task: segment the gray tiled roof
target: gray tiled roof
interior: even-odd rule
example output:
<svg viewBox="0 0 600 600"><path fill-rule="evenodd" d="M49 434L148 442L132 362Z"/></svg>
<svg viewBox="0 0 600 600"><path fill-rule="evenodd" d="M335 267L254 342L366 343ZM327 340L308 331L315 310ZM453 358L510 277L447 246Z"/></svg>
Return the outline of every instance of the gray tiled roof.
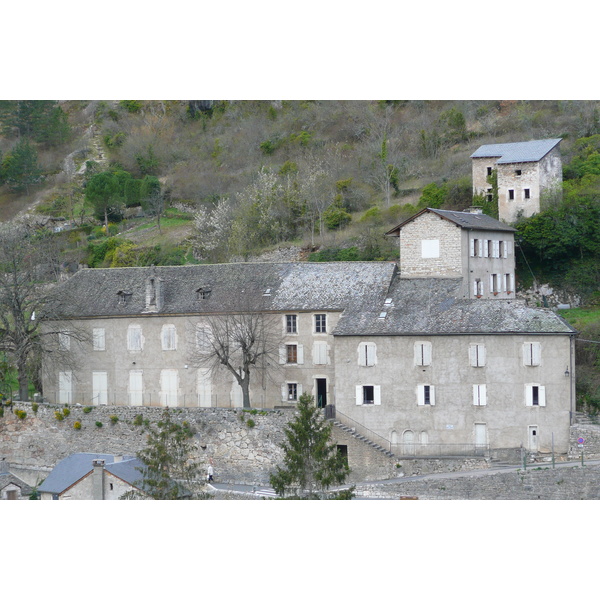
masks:
<svg viewBox="0 0 600 600"><path fill-rule="evenodd" d="M31 494L33 490L29 485L16 476L8 472L0 473L0 491L10 484L14 484L21 489L21 496L27 496Z"/></svg>
<svg viewBox="0 0 600 600"><path fill-rule="evenodd" d="M537 140L525 142L490 144L480 146L471 156L471 158L490 157L499 157L497 163L501 164L506 163L535 162L540 160L558 144L562 139L558 139Z"/></svg>
<svg viewBox="0 0 600 600"><path fill-rule="evenodd" d="M385 235L398 236L401 228L410 222L416 219L426 212L434 213L442 218L446 219L465 229L495 231L515 232L515 229L485 214L460 211L455 211L426 208L410 217L386 233Z"/></svg>
<svg viewBox="0 0 600 600"><path fill-rule="evenodd" d="M195 314L255 310L340 310L350 306L368 306L379 301L385 294L396 268L395 263L366 263L362 262L304 263L240 263L209 265L107 269L83 269L56 289L56 296L61 299L61 315L65 317L94 317L142 314L146 312L146 280L153 273L160 279L164 295L164 304L160 314ZM211 291L208 298L199 300L195 291L201 288ZM119 302L119 290L130 294L125 305Z"/></svg>
<svg viewBox="0 0 600 600"><path fill-rule="evenodd" d="M382 303L368 311L357 312L349 311L340 318L333 335L432 335L461 334L567 334L576 332L564 320L548 309L529 307L517 300L499 300L455 299L461 283L459 279L403 279L396 277L389 293L391 304ZM382 312L386 313L384 318L379 318Z"/></svg>
<svg viewBox="0 0 600 600"><path fill-rule="evenodd" d="M105 469L128 483L132 484L141 477L140 472L135 468L143 465L136 457L124 456L122 461L116 462L113 454L87 453L77 453L69 456L59 462L40 486L37 491L60 494L93 470L92 462L96 459L101 459L105 461Z"/></svg>

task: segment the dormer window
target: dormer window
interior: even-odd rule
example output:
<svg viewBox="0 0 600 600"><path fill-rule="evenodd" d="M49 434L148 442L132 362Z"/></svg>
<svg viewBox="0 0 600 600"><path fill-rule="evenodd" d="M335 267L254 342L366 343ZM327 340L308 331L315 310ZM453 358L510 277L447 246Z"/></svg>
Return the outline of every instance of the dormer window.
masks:
<svg viewBox="0 0 600 600"><path fill-rule="evenodd" d="M130 292L126 292L122 290L121 290L117 292L118 300L118 304L122 305L126 305L128 301L132 294Z"/></svg>
<svg viewBox="0 0 600 600"><path fill-rule="evenodd" d="M197 298L199 300L204 300L209 298L211 293L211 289L206 287L201 287L196 290Z"/></svg>

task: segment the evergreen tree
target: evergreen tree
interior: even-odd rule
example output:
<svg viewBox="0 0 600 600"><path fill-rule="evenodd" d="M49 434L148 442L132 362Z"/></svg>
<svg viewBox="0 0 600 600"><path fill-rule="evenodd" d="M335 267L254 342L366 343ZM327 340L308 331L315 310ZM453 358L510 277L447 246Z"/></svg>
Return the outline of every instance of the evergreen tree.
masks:
<svg viewBox="0 0 600 600"><path fill-rule="evenodd" d="M85 198L93 207L94 211L94 215L97 219L104 220L107 233L108 235L108 220L119 221L122 217L123 204L122 185L118 175L110 172L102 172L92 176L86 185L85 192Z"/></svg>
<svg viewBox="0 0 600 600"><path fill-rule="evenodd" d="M38 163L37 150L26 140L22 140L4 157L1 167L2 179L12 190L19 191L25 190L28 194L30 186L40 181L42 174L42 170Z"/></svg>
<svg viewBox="0 0 600 600"><path fill-rule="evenodd" d="M40 100L19 100L17 101L0 101L0 124L2 131L5 135L17 135L21 137L27 137L35 141L51 146L65 142L70 134L70 127L68 123L67 116L56 101Z"/></svg>
<svg viewBox="0 0 600 600"><path fill-rule="evenodd" d="M336 444L331 439L331 424L326 423L320 412L316 407L312 396L305 393L298 399L298 415L286 426L285 433L287 440L282 445L284 452L283 466L277 468L270 478L270 483L279 496L287 496L298 499L320 499L324 498L341 499L348 499L352 497L352 489L337 493L327 492L333 484L342 485L350 472L346 460L342 454L338 452Z"/></svg>
<svg viewBox="0 0 600 600"><path fill-rule="evenodd" d="M194 433L187 422L178 423L173 420L169 409L165 408L161 418L155 426L147 425L148 434L146 447L137 453L137 457L144 463L145 467L139 469L143 477L135 484L153 499L162 500L177 500L194 498L193 488L200 473L200 466L191 459L195 448L191 441ZM126 494L125 498L132 498L134 494Z"/></svg>

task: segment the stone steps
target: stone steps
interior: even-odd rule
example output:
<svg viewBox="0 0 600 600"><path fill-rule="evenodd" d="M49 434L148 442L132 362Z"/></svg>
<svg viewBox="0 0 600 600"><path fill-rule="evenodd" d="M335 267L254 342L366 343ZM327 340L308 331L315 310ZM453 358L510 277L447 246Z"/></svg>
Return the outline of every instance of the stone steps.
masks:
<svg viewBox="0 0 600 600"><path fill-rule="evenodd" d="M355 429L344 424L336 420L332 420L333 424L337 427L349 434L356 439L378 451L382 453L387 457L394 458L395 456L393 453L387 450L380 445L374 442L367 437L361 434L356 433Z"/></svg>

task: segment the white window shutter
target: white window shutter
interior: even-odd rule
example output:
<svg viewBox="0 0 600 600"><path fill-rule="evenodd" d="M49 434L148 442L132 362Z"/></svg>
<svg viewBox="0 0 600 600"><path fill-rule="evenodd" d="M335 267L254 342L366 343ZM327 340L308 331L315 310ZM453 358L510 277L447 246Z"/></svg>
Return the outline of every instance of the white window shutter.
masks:
<svg viewBox="0 0 600 600"><path fill-rule="evenodd" d="M298 400L302 394L302 384L298 383L297 386L297 394Z"/></svg>
<svg viewBox="0 0 600 600"><path fill-rule="evenodd" d="M546 406L545 387L543 386L539 386L538 389L538 394L539 406Z"/></svg>
<svg viewBox="0 0 600 600"><path fill-rule="evenodd" d="M503 245L503 258L507 258L508 254L508 246L509 242L507 241L505 241Z"/></svg>
<svg viewBox="0 0 600 600"><path fill-rule="evenodd" d="M483 406L487 405L487 391L486 384L481 384L479 387L479 403L482 407Z"/></svg>
<svg viewBox="0 0 600 600"><path fill-rule="evenodd" d="M474 384L473 387L473 405L479 405L479 386L476 384Z"/></svg>
<svg viewBox="0 0 600 600"><path fill-rule="evenodd" d="M533 406L533 394L532 385L530 384L526 384L525 389L525 398L526 406Z"/></svg>
<svg viewBox="0 0 600 600"><path fill-rule="evenodd" d="M356 388L356 405L362 405L363 403L363 386L357 385Z"/></svg>
<svg viewBox="0 0 600 600"><path fill-rule="evenodd" d="M373 343L366 343L366 362L367 366L373 366L377 363L376 352L376 345Z"/></svg>
<svg viewBox="0 0 600 600"><path fill-rule="evenodd" d="M523 365L526 366L531 366L531 360L532 356L531 349L531 344L527 342L523 344Z"/></svg>
<svg viewBox="0 0 600 600"><path fill-rule="evenodd" d="M478 241L479 249L478 256L482 257L483 255L484 257L483 251L484 253L483 247L484 249L484 240L480 239Z"/></svg>
<svg viewBox="0 0 600 600"><path fill-rule="evenodd" d="M288 400L288 390L287 383L283 383L285 384L282 384L281 389L282 399L284 402Z"/></svg>
<svg viewBox="0 0 600 600"><path fill-rule="evenodd" d="M541 364L541 344L538 342L536 342L531 344L532 350L532 366L537 366Z"/></svg>
<svg viewBox="0 0 600 600"><path fill-rule="evenodd" d="M423 346L423 365L426 366L431 365L432 359L432 347L431 343L424 343Z"/></svg>
<svg viewBox="0 0 600 600"><path fill-rule="evenodd" d="M478 283L479 282L475 281L473 283L473 294L474 296L478 295Z"/></svg>
<svg viewBox="0 0 600 600"><path fill-rule="evenodd" d="M367 366L366 351L366 344L361 342L358 346L358 365L361 366Z"/></svg>
<svg viewBox="0 0 600 600"><path fill-rule="evenodd" d="M285 345L279 347L279 364L286 364L287 360L287 349Z"/></svg>
<svg viewBox="0 0 600 600"><path fill-rule="evenodd" d="M424 385L420 383L417 387L417 402L419 406L423 406L425 402L424 401Z"/></svg>
<svg viewBox="0 0 600 600"><path fill-rule="evenodd" d="M304 364L304 358L303 345L299 344L297 346L297 364Z"/></svg>
<svg viewBox="0 0 600 600"><path fill-rule="evenodd" d="M484 240L483 249L483 256L485 257L489 257L488 246L488 240Z"/></svg>
<svg viewBox="0 0 600 600"><path fill-rule="evenodd" d="M474 367L478 366L477 355L477 345L474 344L469 346L469 364Z"/></svg>
<svg viewBox="0 0 600 600"><path fill-rule="evenodd" d="M430 405L435 405L435 389L433 385L431 385L429 386L430 392Z"/></svg>
<svg viewBox="0 0 600 600"><path fill-rule="evenodd" d="M376 405L380 405L381 403L381 386L379 385L375 385L374 388L374 404Z"/></svg>
<svg viewBox="0 0 600 600"><path fill-rule="evenodd" d="M476 240L472 239L470 241L470 256L473 257L475 256L475 241Z"/></svg>
<svg viewBox="0 0 600 600"><path fill-rule="evenodd" d="M414 364L418 366L420 366L423 364L422 359L423 359L422 354L422 344L417 342L415 342L414 347Z"/></svg>
<svg viewBox="0 0 600 600"><path fill-rule="evenodd" d="M486 348L484 344L479 344L478 347L478 366L485 366L486 362Z"/></svg>

